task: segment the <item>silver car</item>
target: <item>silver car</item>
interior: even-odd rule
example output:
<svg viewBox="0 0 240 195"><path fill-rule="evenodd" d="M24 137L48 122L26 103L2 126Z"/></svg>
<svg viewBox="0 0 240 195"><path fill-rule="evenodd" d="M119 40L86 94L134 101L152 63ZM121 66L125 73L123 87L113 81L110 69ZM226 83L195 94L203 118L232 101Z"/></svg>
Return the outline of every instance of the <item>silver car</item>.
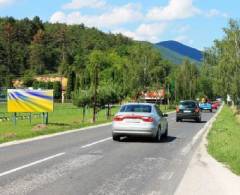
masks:
<svg viewBox="0 0 240 195"><path fill-rule="evenodd" d="M161 137L167 137L168 133L168 129L167 114L163 114L160 110L159 107L154 104L142 103L129 103L121 106L120 110L115 116L113 120L112 127L112 136L114 141L119 141L121 136L142 136L155 138L158 141L160 141Z"/></svg>

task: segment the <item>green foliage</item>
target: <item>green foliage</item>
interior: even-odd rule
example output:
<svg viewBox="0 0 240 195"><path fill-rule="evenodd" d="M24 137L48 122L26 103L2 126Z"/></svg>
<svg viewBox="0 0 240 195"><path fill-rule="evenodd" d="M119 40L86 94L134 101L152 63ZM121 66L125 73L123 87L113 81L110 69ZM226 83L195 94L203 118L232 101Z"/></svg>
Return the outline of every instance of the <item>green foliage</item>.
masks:
<svg viewBox="0 0 240 195"><path fill-rule="evenodd" d="M192 64L189 60L185 60L182 66L179 67L175 73L174 78L175 76L175 88L176 98L177 100L184 99L193 99L197 98L197 95L199 91L198 85L199 75L199 71L195 64Z"/></svg>
<svg viewBox="0 0 240 195"><path fill-rule="evenodd" d="M30 71L25 71L25 73L22 79L23 81L24 86L27 87L32 87L33 85L34 79L34 75L35 75L33 71L29 70Z"/></svg>
<svg viewBox="0 0 240 195"><path fill-rule="evenodd" d="M90 90L77 90L79 91L75 91L73 95L73 104L78 107L81 107L90 106L90 105L92 102L92 94Z"/></svg>
<svg viewBox="0 0 240 195"><path fill-rule="evenodd" d="M53 83L54 97L56 99L60 99L62 94L61 83L58 81L54 82Z"/></svg>
<svg viewBox="0 0 240 195"><path fill-rule="evenodd" d="M240 83L240 22L235 20L230 19L228 28L224 28L225 37L221 40L216 40L213 47L205 51L205 64L210 67L210 68L213 73L211 76L212 80L213 90L214 94L220 95L224 97L228 94L232 96L233 99L236 103L236 99L240 97L240 91L239 87Z"/></svg>
<svg viewBox="0 0 240 195"><path fill-rule="evenodd" d="M66 98L69 99L73 98L72 97L72 93L74 90L75 83L76 77L75 73L76 72L73 71L69 72L68 77L67 76L68 80L66 94Z"/></svg>
<svg viewBox="0 0 240 195"><path fill-rule="evenodd" d="M34 80L32 86L34 89L53 89L53 82L47 82Z"/></svg>
<svg viewBox="0 0 240 195"><path fill-rule="evenodd" d="M117 103L120 99L119 93L117 91L116 87L114 86L110 83L105 83L105 84L99 87L98 94L98 104L102 106L105 106L107 104L112 104Z"/></svg>

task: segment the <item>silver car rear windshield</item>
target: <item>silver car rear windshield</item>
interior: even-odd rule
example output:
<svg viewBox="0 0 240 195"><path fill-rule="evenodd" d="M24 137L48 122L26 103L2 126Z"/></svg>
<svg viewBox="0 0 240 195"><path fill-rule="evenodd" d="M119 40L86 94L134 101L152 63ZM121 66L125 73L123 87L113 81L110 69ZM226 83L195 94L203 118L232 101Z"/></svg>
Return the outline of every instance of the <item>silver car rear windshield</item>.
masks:
<svg viewBox="0 0 240 195"><path fill-rule="evenodd" d="M121 107L120 112L136 112L147 113L151 113L152 109L153 108L149 105L125 105Z"/></svg>

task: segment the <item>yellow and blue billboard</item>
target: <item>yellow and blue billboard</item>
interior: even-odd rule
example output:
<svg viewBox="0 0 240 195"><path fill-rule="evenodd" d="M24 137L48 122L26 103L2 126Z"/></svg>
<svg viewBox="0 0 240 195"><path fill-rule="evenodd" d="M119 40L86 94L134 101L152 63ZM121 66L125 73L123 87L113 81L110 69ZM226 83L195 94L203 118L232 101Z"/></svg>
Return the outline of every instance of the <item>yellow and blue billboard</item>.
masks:
<svg viewBox="0 0 240 195"><path fill-rule="evenodd" d="M8 108L8 112L53 112L53 90L40 90L20 89L8 89L8 100L7 104Z"/></svg>

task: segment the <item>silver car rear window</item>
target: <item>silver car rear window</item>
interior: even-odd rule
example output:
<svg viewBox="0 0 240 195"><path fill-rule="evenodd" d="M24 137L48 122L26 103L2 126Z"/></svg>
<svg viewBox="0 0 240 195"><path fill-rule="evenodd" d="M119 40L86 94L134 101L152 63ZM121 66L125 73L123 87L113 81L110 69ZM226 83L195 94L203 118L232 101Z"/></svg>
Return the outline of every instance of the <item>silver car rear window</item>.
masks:
<svg viewBox="0 0 240 195"><path fill-rule="evenodd" d="M149 105L125 105L121 107L120 112L138 112L147 113L151 113L152 109L153 108Z"/></svg>

